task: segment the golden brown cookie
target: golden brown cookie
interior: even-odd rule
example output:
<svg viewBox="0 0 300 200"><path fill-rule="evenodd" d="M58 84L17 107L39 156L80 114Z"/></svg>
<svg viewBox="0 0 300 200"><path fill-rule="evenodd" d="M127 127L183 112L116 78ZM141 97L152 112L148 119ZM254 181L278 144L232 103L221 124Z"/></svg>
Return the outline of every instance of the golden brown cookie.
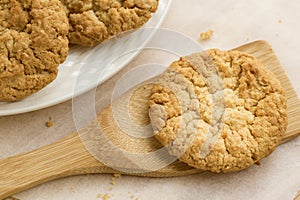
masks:
<svg viewBox="0 0 300 200"><path fill-rule="evenodd" d="M69 35L70 43L86 46L93 46L120 33L139 28L151 18L151 14L157 10L158 6L158 0L60 0L65 6L69 19L70 26Z"/></svg>
<svg viewBox="0 0 300 200"><path fill-rule="evenodd" d="M230 172L242 170L256 163L268 155L279 145L282 135L285 131L287 126L286 99L284 91L275 75L264 66L257 59L250 55L237 51L208 50L207 52L199 53L184 57L174 63L163 73L158 82L152 89L149 114L156 137L163 145L168 147L170 153L178 157L180 161L184 162L193 167L214 172Z"/></svg>
<svg viewBox="0 0 300 200"><path fill-rule="evenodd" d="M63 7L59 0L0 0L0 101L14 101L23 98L36 92L43 88L55 79L57 75L58 65L64 61L68 52L68 41L67 37L69 25L68 20Z"/></svg>

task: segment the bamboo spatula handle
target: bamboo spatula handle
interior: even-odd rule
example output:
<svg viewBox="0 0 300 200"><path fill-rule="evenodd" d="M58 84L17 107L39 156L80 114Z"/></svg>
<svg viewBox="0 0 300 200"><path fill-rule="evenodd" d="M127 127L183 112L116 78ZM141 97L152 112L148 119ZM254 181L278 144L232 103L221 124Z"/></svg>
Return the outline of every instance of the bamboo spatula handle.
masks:
<svg viewBox="0 0 300 200"><path fill-rule="evenodd" d="M118 172L104 165L94 158L84 147L77 133L74 133L66 138L53 144L41 148L28 153L23 154L0 160L0 199L4 198L46 182L60 178L76 175L94 173L116 173ZM283 137L283 141L288 141L300 134L300 133L292 135L286 135ZM151 176L155 177L158 175L152 174L139 174L143 176ZM186 173L188 174L192 174L198 171Z"/></svg>
<svg viewBox="0 0 300 200"><path fill-rule="evenodd" d="M6 197L48 181L63 177L74 175L99 172L108 173L112 173L111 169L105 166L91 156L89 152L83 146L77 133L74 133L60 141L42 148L35 150L31 152L8 158L0 160L0 200Z"/></svg>

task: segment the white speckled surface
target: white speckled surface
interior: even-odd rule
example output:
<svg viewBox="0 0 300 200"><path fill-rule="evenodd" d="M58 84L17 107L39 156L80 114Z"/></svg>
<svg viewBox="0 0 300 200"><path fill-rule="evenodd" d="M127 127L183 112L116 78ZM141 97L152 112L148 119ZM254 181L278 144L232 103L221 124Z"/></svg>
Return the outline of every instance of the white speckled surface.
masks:
<svg viewBox="0 0 300 200"><path fill-rule="evenodd" d="M300 137L291 142L282 145L269 157L263 160L261 166L254 166L242 172L222 175L208 173L178 178L143 178L124 176L116 181L116 185L109 192L111 175L89 175L72 177L50 182L16 195L14 195L22 200L63 200L67 199L78 200L96 200L98 194L110 194L111 199L131 200L139 197L139 200L168 199L176 200L183 199L193 200L206 199L264 199L268 200L279 199L293 199L300 188ZM272 45L298 93L300 95L300 81L298 77L300 73L300 39L300 28L299 24L300 14L300 5L299 0L292 0L288 1L282 0L253 0L249 1L243 0L211 0L207 1L201 0L174 0L172 6L163 26L181 32L197 41L200 32L215 29L215 34L211 40L201 43L205 49L214 47L226 49L238 46L244 43L259 39L268 40ZM54 142L75 130L72 114L72 104L70 101L43 110L14 116L0 117L0 157L3 158L23 152ZM131 68L151 59L148 54L142 53L113 79L105 83L102 87L109 90L111 84ZM46 128L45 123L50 115L54 117L55 127Z"/></svg>

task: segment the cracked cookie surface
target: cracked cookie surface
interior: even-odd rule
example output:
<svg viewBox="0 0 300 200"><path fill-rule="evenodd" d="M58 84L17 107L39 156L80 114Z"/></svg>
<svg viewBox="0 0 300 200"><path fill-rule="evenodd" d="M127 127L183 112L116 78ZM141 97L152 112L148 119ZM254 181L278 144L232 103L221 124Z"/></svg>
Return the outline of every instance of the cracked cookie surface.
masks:
<svg viewBox="0 0 300 200"><path fill-rule="evenodd" d="M230 172L242 170L258 162L263 158L269 155L279 144L287 126L286 99L284 91L275 75L252 56L238 51L222 51L214 49L182 58L173 63L162 75L158 82L153 88L149 103L149 114L156 138L164 145L168 147L170 153L178 157L180 161L184 162L193 167L214 172ZM221 87L216 87L217 83L213 77L216 73L219 78ZM204 70L205 66L214 66L218 73L213 70Z"/></svg>
<svg viewBox="0 0 300 200"><path fill-rule="evenodd" d="M68 52L68 41L67 36L69 27L68 20L61 2L57 0L0 0L0 101L15 101L32 94L43 88L56 78L58 70L58 65L64 61Z"/></svg>
<svg viewBox="0 0 300 200"><path fill-rule="evenodd" d="M139 28L149 20L158 7L158 0L60 0L65 5L65 9L69 18L70 28L68 37L69 36L70 43L86 46L93 46L98 44L123 32Z"/></svg>

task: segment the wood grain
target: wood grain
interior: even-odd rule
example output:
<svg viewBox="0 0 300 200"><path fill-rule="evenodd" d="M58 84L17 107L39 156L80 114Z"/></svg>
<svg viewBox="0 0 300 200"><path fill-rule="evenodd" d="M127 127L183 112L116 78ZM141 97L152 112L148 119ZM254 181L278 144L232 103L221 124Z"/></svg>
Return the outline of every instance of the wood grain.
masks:
<svg viewBox="0 0 300 200"><path fill-rule="evenodd" d="M51 180L74 175L97 173L118 173L118 171L106 166L92 156L97 156L101 143L97 143L97 135L92 135L96 124L100 124L106 137L116 146L129 152L144 153L156 150L162 147L153 137L147 138L137 138L128 134L120 129L113 118L112 106L109 106L99 113L97 121L90 123L81 130L79 130L80 135L76 132L69 135L69 137L55 143L27 153L0 160L0 199L4 198L19 192ZM272 49L269 44L263 41L258 41L237 48L237 49L254 55L277 75L286 91L288 102L288 113L289 123L287 131L282 141L286 142L298 136L300 132L300 102L295 91L292 86ZM150 91L151 85L147 83L132 90L125 94L121 99L115 102L120 106L117 115L123 115L123 113L129 113L131 118L136 124L145 125L149 122L148 115L145 111ZM157 171L144 173L124 173L132 175L154 177L162 177L181 176L203 172L176 161L175 162ZM117 152L107 148L104 154L117 161L117 168L126 168L126 166L134 166L132 170L134 171L135 167L129 157L122 163L121 155ZM126 122L128 118L120 116ZM129 104L123 103L129 100Z"/></svg>
<svg viewBox="0 0 300 200"><path fill-rule="evenodd" d="M297 195L294 199L295 200L300 200L300 190Z"/></svg>

